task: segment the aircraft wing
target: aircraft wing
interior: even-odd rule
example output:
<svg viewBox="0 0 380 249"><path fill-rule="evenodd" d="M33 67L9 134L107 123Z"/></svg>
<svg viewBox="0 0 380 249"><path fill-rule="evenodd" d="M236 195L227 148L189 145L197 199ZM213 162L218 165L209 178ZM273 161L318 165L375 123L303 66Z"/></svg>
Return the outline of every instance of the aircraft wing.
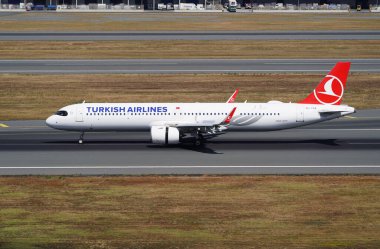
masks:
<svg viewBox="0 0 380 249"><path fill-rule="evenodd" d="M225 130L227 130L231 120L236 110L235 106L228 115L224 118L222 122L217 123L212 121L197 122L169 121L165 121L155 122L151 124L151 126L155 125L159 125L176 128L187 133L195 133L202 134L202 137L206 139L214 137L223 134Z"/></svg>

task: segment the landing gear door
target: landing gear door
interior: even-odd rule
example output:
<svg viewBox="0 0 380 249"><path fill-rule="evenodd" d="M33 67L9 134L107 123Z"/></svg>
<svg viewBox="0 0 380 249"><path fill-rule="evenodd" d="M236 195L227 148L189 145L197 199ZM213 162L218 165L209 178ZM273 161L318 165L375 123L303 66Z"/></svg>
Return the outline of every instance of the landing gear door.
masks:
<svg viewBox="0 0 380 249"><path fill-rule="evenodd" d="M304 108L303 106L299 106L298 108L297 106L296 121L297 122L304 122Z"/></svg>
<svg viewBox="0 0 380 249"><path fill-rule="evenodd" d="M76 111L75 121L78 122L83 122L84 108L80 105L81 106L77 106Z"/></svg>

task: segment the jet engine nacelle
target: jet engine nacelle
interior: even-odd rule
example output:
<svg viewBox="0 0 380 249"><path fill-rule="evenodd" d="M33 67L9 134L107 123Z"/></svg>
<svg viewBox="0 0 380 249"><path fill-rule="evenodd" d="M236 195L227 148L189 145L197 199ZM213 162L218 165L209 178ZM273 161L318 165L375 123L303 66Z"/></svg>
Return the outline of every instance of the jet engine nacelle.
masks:
<svg viewBox="0 0 380 249"><path fill-rule="evenodd" d="M164 145L171 144L178 144L179 142L180 136L179 131L178 129L173 127L159 126L153 126L152 125L151 130L152 143L157 144L166 144Z"/></svg>

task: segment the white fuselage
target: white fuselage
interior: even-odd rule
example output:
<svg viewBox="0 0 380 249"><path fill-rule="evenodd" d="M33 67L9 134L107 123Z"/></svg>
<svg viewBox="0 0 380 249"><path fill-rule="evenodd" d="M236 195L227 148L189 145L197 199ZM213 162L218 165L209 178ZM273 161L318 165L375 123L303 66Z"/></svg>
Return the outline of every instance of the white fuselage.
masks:
<svg viewBox="0 0 380 249"><path fill-rule="evenodd" d="M283 103L275 101L266 103L86 103L70 105L60 109L67 112L67 116L52 115L46 121L47 125L57 129L75 131L111 131L150 130L153 125L173 126L177 126L181 124L193 124L200 127L221 123L231 111L235 107L237 107L236 111L228 128L229 131L237 130L250 131L266 131L292 128L329 120L353 113L355 109L349 106L337 105L318 105Z"/></svg>

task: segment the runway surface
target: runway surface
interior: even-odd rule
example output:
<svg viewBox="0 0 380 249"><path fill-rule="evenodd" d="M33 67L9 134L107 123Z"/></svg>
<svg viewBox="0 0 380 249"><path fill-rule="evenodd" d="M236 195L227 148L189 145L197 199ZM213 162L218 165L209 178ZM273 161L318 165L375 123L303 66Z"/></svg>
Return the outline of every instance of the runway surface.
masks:
<svg viewBox="0 0 380 249"><path fill-rule="evenodd" d="M85 74L106 73L110 74L115 73L148 74L158 74L163 73L167 74L174 73L246 73L263 72L267 73L292 72L328 72L335 64L339 60L333 59L124 59L120 60L0 60L0 73L22 73L45 74ZM380 59L352 59L351 72L357 72L380 73Z"/></svg>
<svg viewBox="0 0 380 249"><path fill-rule="evenodd" d="M0 40L5 41L22 41L26 40L31 41L90 41L113 40L376 40L380 39L380 31L372 30L374 31L160 31L151 32L147 31L119 32L0 32Z"/></svg>
<svg viewBox="0 0 380 249"><path fill-rule="evenodd" d="M45 126L43 121L20 121L0 122L0 175L56 174L181 174L365 174L380 174L380 110L360 111L352 116L307 127L289 130L270 132L229 133L209 141L204 148L194 148L189 145L173 146L166 147L150 144L150 132L104 133L88 133L85 137L85 143L81 145L77 143L78 133L53 130Z"/></svg>

